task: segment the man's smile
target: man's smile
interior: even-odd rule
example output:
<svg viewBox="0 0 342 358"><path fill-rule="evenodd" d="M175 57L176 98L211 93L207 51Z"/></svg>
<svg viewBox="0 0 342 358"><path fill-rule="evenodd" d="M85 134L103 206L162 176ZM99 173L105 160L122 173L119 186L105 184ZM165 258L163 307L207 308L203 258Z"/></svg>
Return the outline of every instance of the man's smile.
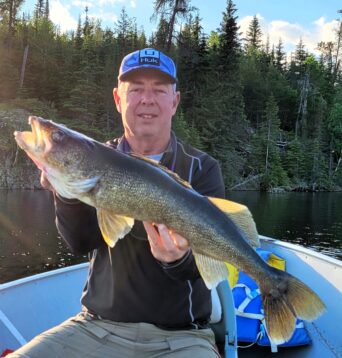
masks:
<svg viewBox="0 0 342 358"><path fill-rule="evenodd" d="M152 114L140 113L139 115L138 113L138 117L145 119L152 119L158 116L156 114Z"/></svg>

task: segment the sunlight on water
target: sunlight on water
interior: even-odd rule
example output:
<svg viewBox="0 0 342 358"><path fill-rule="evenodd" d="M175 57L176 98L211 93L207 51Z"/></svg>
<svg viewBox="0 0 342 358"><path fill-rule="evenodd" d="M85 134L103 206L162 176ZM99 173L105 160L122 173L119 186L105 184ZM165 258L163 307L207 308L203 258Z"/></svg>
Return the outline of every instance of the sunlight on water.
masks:
<svg viewBox="0 0 342 358"><path fill-rule="evenodd" d="M59 236L55 227L54 218L53 198L49 192L43 191L0 191L0 245L1 249L0 256L0 283L27 276L32 274L70 265L77 262L84 261L85 257L76 257L69 251L61 237Z"/></svg>
<svg viewBox="0 0 342 358"><path fill-rule="evenodd" d="M44 191L17 190L7 191L0 191L0 283L2 283L36 273L70 265L88 260L86 256L76 256L70 253L63 240L58 234L55 226L53 200L51 193ZM267 195L256 192L229 192L226 198L248 205L255 219L259 233L263 235L302 245L342 260L342 197L342 193L321 193L317 194L301 193L291 193Z"/></svg>

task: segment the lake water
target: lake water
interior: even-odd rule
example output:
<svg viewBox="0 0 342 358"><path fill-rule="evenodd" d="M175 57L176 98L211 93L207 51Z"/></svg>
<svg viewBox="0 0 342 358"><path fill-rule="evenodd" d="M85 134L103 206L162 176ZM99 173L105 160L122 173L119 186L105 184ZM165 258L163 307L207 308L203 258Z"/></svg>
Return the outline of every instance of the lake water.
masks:
<svg viewBox="0 0 342 358"><path fill-rule="evenodd" d="M71 254L55 229L53 199L51 193L41 190L34 191L14 190L8 191L2 190L0 194L0 283L6 282L40 272L81 262L86 260L87 256L75 256ZM342 260L342 193L296 193L268 194L256 192L231 192L227 194L227 198L248 205L255 219L259 233L268 236L282 240L300 244Z"/></svg>

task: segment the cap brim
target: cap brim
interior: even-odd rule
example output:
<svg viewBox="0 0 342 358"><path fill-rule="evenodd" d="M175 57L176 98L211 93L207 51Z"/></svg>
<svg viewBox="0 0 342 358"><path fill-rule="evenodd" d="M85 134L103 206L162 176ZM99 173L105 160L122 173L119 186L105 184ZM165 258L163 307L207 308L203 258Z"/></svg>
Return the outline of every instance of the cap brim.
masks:
<svg viewBox="0 0 342 358"><path fill-rule="evenodd" d="M162 75L164 77L170 81L170 83L174 84L178 82L177 78L175 78L171 76L167 73L157 68L153 67L147 67L149 66L143 67L140 66L136 68L132 68L124 73L118 76L118 79L121 81L125 81L129 80L132 75L136 73L141 72L152 71Z"/></svg>

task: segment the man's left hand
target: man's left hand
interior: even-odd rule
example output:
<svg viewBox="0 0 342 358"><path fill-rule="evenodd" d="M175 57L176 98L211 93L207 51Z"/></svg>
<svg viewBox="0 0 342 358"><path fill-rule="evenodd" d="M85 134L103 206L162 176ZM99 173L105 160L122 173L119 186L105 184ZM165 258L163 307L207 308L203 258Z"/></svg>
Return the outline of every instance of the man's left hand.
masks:
<svg viewBox="0 0 342 358"><path fill-rule="evenodd" d="M188 252L189 248L189 242L185 238L178 234L168 229L164 224L160 224L154 225L149 222L143 222L148 238L153 256L158 260L165 263L170 263L176 261L180 259Z"/></svg>

